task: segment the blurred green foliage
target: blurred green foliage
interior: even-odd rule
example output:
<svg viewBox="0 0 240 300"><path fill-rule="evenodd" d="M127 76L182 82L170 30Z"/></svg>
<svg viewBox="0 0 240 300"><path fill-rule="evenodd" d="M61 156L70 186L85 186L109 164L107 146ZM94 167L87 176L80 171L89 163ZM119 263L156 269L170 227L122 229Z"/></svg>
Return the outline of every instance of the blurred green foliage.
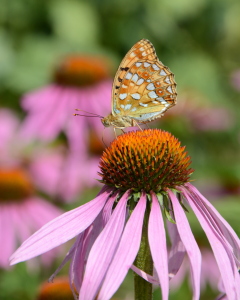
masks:
<svg viewBox="0 0 240 300"><path fill-rule="evenodd" d="M239 149L240 137L240 96L231 83L231 73L240 68L240 2L236 0L194 0L178 0L173 1L163 0L91 0L87 1L69 0L16 0L10 1L0 0L0 106L10 107L23 116L19 102L23 93L42 86L51 80L52 68L61 56L67 53L90 53L103 54L111 59L116 69L121 59L133 44L142 38L148 38L155 46L159 59L173 71L178 85L179 103L185 98L189 98L187 104L195 106L196 98L200 100L200 106L226 109L230 112L231 125L222 130L197 130L192 124L188 116L181 112L173 117L165 117L153 125L172 132L186 145L193 162L195 185L201 188L206 195L215 199L214 205L240 235L238 220L240 184L240 153ZM8 272L2 270L0 274L0 299L35 299L36 287L50 275L51 271L29 273L22 267L17 266ZM184 299L191 298L186 285L173 298ZM126 283L120 290L121 300L131 291L131 286ZM201 236L196 220L190 216L194 233ZM200 299L210 299L211 291ZM160 299L159 291L155 291L155 299ZM199 100L195 110L199 109ZM212 119L210 112L207 118Z"/></svg>

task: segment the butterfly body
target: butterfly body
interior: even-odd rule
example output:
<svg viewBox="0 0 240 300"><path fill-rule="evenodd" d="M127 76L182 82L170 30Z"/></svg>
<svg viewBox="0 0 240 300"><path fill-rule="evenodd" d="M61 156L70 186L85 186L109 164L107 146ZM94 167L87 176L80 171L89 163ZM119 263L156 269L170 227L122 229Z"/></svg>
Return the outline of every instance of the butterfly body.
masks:
<svg viewBox="0 0 240 300"><path fill-rule="evenodd" d="M101 120L103 125L106 127L112 126L116 128L122 129L127 127L131 127L136 125L131 117L127 116L116 116L111 113L106 117L102 119Z"/></svg>

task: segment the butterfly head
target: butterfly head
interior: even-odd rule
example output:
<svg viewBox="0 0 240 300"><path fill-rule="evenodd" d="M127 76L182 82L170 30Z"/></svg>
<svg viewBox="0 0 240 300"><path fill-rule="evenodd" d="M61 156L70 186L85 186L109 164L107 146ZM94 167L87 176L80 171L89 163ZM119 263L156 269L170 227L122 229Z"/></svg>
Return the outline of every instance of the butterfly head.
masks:
<svg viewBox="0 0 240 300"><path fill-rule="evenodd" d="M127 116L119 116L111 114L110 114L106 117L101 119L102 124L106 127L112 126L116 128L122 129L128 127L134 126L133 124L133 120Z"/></svg>
<svg viewBox="0 0 240 300"><path fill-rule="evenodd" d="M112 125L111 120L110 121L108 117L104 117L106 118L102 118L101 121L105 128L106 127L110 127Z"/></svg>

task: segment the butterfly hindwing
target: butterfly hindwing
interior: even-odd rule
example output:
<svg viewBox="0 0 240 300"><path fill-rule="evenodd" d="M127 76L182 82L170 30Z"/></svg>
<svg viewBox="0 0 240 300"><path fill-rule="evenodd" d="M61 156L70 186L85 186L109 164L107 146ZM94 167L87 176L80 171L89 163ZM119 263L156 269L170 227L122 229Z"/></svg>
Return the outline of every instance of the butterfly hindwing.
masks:
<svg viewBox="0 0 240 300"><path fill-rule="evenodd" d="M139 122L144 123L148 122L156 118L160 117L163 112L164 112L176 103L176 85L174 80L174 76L171 72L168 67L164 66L157 58L154 60L138 60L134 62L124 75L117 91L114 96L113 107L112 109L114 114L129 116Z"/></svg>
<svg viewBox="0 0 240 300"><path fill-rule="evenodd" d="M128 52L125 56L120 65L116 73L114 80L112 91L112 113L114 113L113 109L113 105L116 100L119 93L119 89L126 74L133 65L140 60L148 60L153 61L157 59L156 53L154 48L152 44L147 40L146 39L142 39L133 46Z"/></svg>

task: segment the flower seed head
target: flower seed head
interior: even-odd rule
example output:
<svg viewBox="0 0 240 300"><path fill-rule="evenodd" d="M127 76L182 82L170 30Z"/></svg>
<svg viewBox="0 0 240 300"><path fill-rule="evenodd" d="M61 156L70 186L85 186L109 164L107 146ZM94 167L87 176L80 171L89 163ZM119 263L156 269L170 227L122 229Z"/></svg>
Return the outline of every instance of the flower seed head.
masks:
<svg viewBox="0 0 240 300"><path fill-rule="evenodd" d="M16 169L0 169L0 202L16 201L20 201L25 199L27 197L31 196L33 193L34 189L32 184L30 178L23 170L14 168Z"/></svg>
<svg viewBox="0 0 240 300"><path fill-rule="evenodd" d="M100 161L100 168L101 172L99 173L102 178L101 182L107 185L116 187L124 191L130 189L137 191L144 191L148 192L153 191L158 193L163 192L169 188L174 188L189 181L189 177L193 173L193 169L189 168L191 161L185 149L175 137L169 133L158 129L151 129L147 130L130 132L120 136L112 142L110 146L104 151Z"/></svg>
<svg viewBox="0 0 240 300"><path fill-rule="evenodd" d="M53 75L55 83L65 86L81 87L90 85L95 84L105 79L109 78L110 74L109 73L108 63L101 58L86 56L80 56L77 55L65 57L61 62L56 68Z"/></svg>

